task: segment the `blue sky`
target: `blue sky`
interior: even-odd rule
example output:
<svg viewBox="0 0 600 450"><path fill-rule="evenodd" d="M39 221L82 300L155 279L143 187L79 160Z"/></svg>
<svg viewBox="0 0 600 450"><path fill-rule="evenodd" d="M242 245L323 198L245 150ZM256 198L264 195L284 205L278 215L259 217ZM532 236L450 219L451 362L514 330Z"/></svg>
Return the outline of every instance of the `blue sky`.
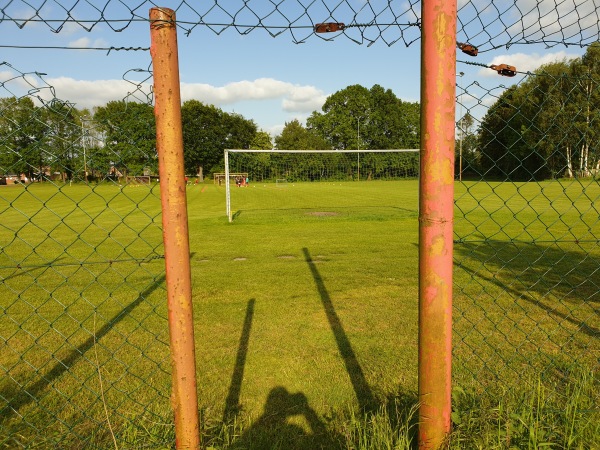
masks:
<svg viewBox="0 0 600 450"><path fill-rule="evenodd" d="M205 27L195 27L187 37L181 29L178 34L182 100L194 98L240 114L255 121L260 128L274 135L280 132L284 123L296 118L303 122L312 111L319 110L327 96L351 84L360 84L367 87L377 84L390 89L400 98L407 101L419 101L420 47L419 40L408 47L400 40L390 47L380 39L370 46L357 44L343 35L330 42L311 35L309 28L296 30L296 39L307 37L303 44L295 44L288 30L276 38L260 28L244 36L230 28L218 35ZM149 51L110 51L86 50L30 49L3 47L1 51L0 62L5 61L19 72L44 72L44 82L54 87L57 98L74 102L79 108L103 105L108 101L123 99L134 85L123 81L124 74L136 81L144 81L148 75L143 72L131 72L132 68L147 70L151 64ZM59 33L52 32L47 24L33 21L20 29L13 22L5 20L0 23L1 44L7 46L54 46L96 48L115 47L150 47L149 24L143 21L133 21L123 32L114 32L106 23L98 23L89 33L76 23L66 23ZM509 48L484 51L476 60L459 52L456 58L486 64L509 63L520 71L535 70L540 64L581 55L585 49L564 46L548 48L542 45L514 45ZM500 77L489 69L459 63L456 70L465 74L457 82L471 94L463 96L464 108L474 108L478 102L489 103L508 85L523 79L519 75L513 79ZM11 17L27 17L31 10L24 3L0 1ZM58 3L48 3L42 13L43 18L65 18L65 13ZM499 26L492 13L480 8L482 19L490 15L487 33ZM183 8L178 14L178 21L194 20L198 17ZM108 3L114 8L113 17L127 17L126 9L119 11L119 2ZM386 30L383 35L389 42L400 37L398 29ZM468 8L483 1L460 1L458 6L467 5L463 10L463 17L470 13ZM146 16L151 5L146 3L136 12L141 16ZM557 26L555 17L542 29L546 32ZM409 41L418 36L418 29L414 28L406 34ZM0 66L0 81L7 79L9 70ZM378 37L378 29L368 28L366 37ZM347 30L350 37L361 39L358 29ZM534 0L519 0L521 11L528 4L535 4ZM273 23L287 23L280 17L273 17ZM545 1L551 12L556 2ZM350 4L366 4L361 0L349 0ZM237 17L240 22L252 20L251 14L247 19ZM71 14L84 16L84 9ZM507 11L505 19L515 12ZM61 24L53 22L50 26L57 27ZM256 0L257 6L266 3ZM520 26L529 26L525 20ZM217 21L224 17L213 17Z"/></svg>

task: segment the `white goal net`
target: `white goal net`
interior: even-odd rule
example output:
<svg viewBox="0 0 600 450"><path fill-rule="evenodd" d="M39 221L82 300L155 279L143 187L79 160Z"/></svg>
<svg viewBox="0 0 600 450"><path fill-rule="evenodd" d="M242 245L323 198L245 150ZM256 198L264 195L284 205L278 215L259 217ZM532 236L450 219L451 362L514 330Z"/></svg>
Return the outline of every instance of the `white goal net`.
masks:
<svg viewBox="0 0 600 450"><path fill-rule="evenodd" d="M334 208L346 207L352 204L367 206L388 201L389 193L402 187L395 187L392 182L413 180L419 179L419 149L369 150L244 150L230 149L225 151L225 172L223 176L226 193L226 214L230 221L243 210ZM246 175L243 183L233 183L230 174L242 174Z"/></svg>
<svg viewBox="0 0 600 450"><path fill-rule="evenodd" d="M126 183L129 185L150 185L151 181L151 177L149 176L127 176L126 179Z"/></svg>

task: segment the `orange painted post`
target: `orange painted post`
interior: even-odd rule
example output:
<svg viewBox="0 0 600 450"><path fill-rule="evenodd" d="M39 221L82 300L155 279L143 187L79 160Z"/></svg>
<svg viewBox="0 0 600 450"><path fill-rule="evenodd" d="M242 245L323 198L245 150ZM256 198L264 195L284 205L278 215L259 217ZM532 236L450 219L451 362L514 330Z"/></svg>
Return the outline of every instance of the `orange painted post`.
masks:
<svg viewBox="0 0 600 450"><path fill-rule="evenodd" d="M156 128L156 145L158 154L167 291L169 329L172 369L172 392L171 401L174 413L177 449L200 449L200 443L196 379L195 346L193 322L189 238L183 151L183 141L181 117L181 105L175 11L165 8L151 8L150 13L151 39L151 52L153 67Z"/></svg>
<svg viewBox="0 0 600 450"><path fill-rule="evenodd" d="M456 0L422 0L421 70L421 148L419 225L419 449L437 449L445 444L450 428L451 400L452 303L454 155L456 56Z"/></svg>

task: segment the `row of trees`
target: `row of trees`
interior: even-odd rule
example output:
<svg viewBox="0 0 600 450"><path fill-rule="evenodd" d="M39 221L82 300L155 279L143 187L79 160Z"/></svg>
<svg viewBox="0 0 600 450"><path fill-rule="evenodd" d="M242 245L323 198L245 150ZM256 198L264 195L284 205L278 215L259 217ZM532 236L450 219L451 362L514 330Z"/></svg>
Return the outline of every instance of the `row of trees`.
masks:
<svg viewBox="0 0 600 450"><path fill-rule="evenodd" d="M59 177L66 181L76 178L87 179L133 175L141 175L145 172L155 172L157 165L155 146L154 110L148 105L132 102L110 102L105 106L97 108L92 115L89 110L79 110L71 104L56 99L37 107L30 97L14 98L0 98L0 171L2 175L12 174L23 175L29 179L36 180Z"/></svg>
<svg viewBox="0 0 600 450"><path fill-rule="evenodd" d="M523 82L505 90L479 121L468 113L458 120L457 146L457 171L479 177L516 180L544 179L552 177L592 176L600 172L600 151L597 143L600 131L600 44L592 44L582 58L545 65ZM71 104L57 100L37 106L30 97L16 98L0 98L0 174L24 174L34 179L59 173L64 179L151 174L158 173L153 106L137 102L114 101L90 111L77 109ZM375 85L370 89L353 84L329 96L321 110L313 112L304 125L297 120L289 121L274 141L251 120L192 99L182 105L185 169L188 174L222 172L224 148L285 149L373 149L418 148L420 144L420 104L399 100L391 90Z"/></svg>
<svg viewBox="0 0 600 450"><path fill-rule="evenodd" d="M92 111L76 109L72 104L55 100L37 107L30 97L14 98L0 98L0 173L24 174L30 179L40 179L58 174L66 181L75 178L91 179L101 177L152 174L157 174L155 122L152 106L138 102L113 101ZM416 148L419 142L419 104L400 101L391 91L376 85L369 89L354 84L328 97L321 112L314 112L308 120L306 127L296 120L286 123L282 133L275 138L275 145L281 149L361 149ZM272 149L273 143L269 134L259 129L254 122L238 114L227 113L212 105L207 105L195 100L188 100L182 106L185 170L190 174L223 171L223 152L225 148Z"/></svg>
<svg viewBox="0 0 600 450"><path fill-rule="evenodd" d="M568 61L556 62L543 66L523 83L508 88L488 110L475 134L471 127L473 120L470 116L465 116L463 124L459 119L459 139L463 138L462 148L465 159L463 165L466 171L475 171L480 176L514 180L540 180L555 177L590 177L600 173L600 147L598 143L600 128L600 43L589 46L583 57Z"/></svg>
<svg viewBox="0 0 600 450"><path fill-rule="evenodd" d="M274 138L275 147L282 150L419 148L419 103L402 102L391 91L376 85L369 89L359 85L353 85L337 92L327 99L321 112L315 112L308 118L306 127L296 120L286 123L281 134ZM224 168L223 150L227 148L250 149L270 149L274 146L268 133L258 129L253 121L247 120L240 115L227 113L211 105L206 105L196 100L185 101L182 107L185 165L188 173L197 173L200 166L204 172L222 172ZM268 159L268 155L263 155L260 160L263 175ZM322 166L313 155L312 165ZM279 165L277 158L273 158L272 165ZM395 159L402 160L402 156L395 155Z"/></svg>
<svg viewBox="0 0 600 450"><path fill-rule="evenodd" d="M308 119L306 128L296 120L286 123L282 133L275 138L276 148L285 150L298 149L381 149L418 148L420 139L420 125L419 104L415 102L404 102L396 97L393 92L375 84L370 90L360 85L352 85L329 96L322 108L322 112L313 112Z"/></svg>
<svg viewBox="0 0 600 450"><path fill-rule="evenodd" d="M282 150L309 150L332 149L346 150L387 149L415 149L419 147L420 135L419 104L399 100L391 90L375 85L370 89L357 85L352 85L333 94L327 99L320 112L312 112L305 127L297 120L286 123L282 133L275 137L275 146ZM344 155L303 154L263 155L255 158L236 154L234 164L239 164L237 171L248 171L254 180L273 179L279 177L294 181L365 179L387 179L413 177L418 176L418 153L386 153L382 154Z"/></svg>
<svg viewBox="0 0 600 450"><path fill-rule="evenodd" d="M40 177L48 167L61 167L63 173L73 173L75 169L73 162L74 155L76 151L69 143L79 140L80 127L76 125L76 119L73 108L68 104L56 101L49 104L44 108L37 108L30 97L17 98L0 98L0 166L4 175L9 173L24 174L30 178Z"/></svg>
<svg viewBox="0 0 600 450"><path fill-rule="evenodd" d="M154 112L152 106L136 102L114 101L90 111L77 109L71 104L55 100L37 107L30 97L14 98L0 98L0 175L17 174L35 180L58 176L66 181L76 178L91 180L97 178L146 175L157 173L156 137ZM205 165L209 168L222 163L224 148L236 147L247 148L254 143L271 147L270 138L267 133L259 132L253 122L235 114L228 114L213 106L204 105L197 101L189 101L184 104L182 110L183 115L186 169L191 173L197 173L199 166ZM264 144L265 136L269 144Z"/></svg>

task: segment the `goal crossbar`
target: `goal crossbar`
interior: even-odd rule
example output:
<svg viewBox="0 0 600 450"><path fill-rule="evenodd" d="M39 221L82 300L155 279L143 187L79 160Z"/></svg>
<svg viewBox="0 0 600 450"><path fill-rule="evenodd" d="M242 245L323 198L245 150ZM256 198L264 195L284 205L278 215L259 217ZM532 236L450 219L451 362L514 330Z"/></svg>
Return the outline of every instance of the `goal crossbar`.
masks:
<svg viewBox="0 0 600 450"><path fill-rule="evenodd" d="M321 150L284 150L272 149L268 150L252 149L226 149L224 154L231 153L269 153L273 154L282 153L318 153L322 154L355 153L397 153L408 152L412 153L421 151L419 149L383 149L379 150L367 149L347 149L341 150L337 149Z"/></svg>

